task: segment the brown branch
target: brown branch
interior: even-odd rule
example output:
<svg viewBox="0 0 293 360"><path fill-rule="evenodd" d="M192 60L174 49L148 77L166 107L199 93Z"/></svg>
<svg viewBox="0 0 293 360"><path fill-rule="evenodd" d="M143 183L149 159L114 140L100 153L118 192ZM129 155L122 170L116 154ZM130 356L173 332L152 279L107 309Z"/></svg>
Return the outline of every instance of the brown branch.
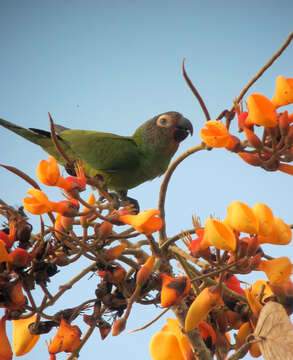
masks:
<svg viewBox="0 0 293 360"><path fill-rule="evenodd" d="M230 111L232 112L235 108L235 104L239 104L243 97L251 86L260 78L263 74L273 63L283 52L288 46L293 38L293 32L291 33L290 33L288 37L284 43L280 48L271 58L261 69L248 83L243 89L240 93L238 97L236 99L233 106Z"/></svg>
<svg viewBox="0 0 293 360"><path fill-rule="evenodd" d="M0 166L4 168L18 176L24 180L28 183L35 188L40 190L40 188L38 184L30 177L26 174L20 170L14 167L5 165L4 164L0 164Z"/></svg>
<svg viewBox="0 0 293 360"><path fill-rule="evenodd" d="M91 271L96 267L96 263L93 263L86 268L81 271L81 272L68 282L60 287L60 290L46 303L44 307L41 308L42 311L44 308L54 304L63 294L63 293L72 288L73 285L77 282L83 277Z"/></svg>
<svg viewBox="0 0 293 360"><path fill-rule="evenodd" d="M163 316L167 311L169 311L170 308L167 308L163 310L159 315L149 322L143 326L139 328L132 330L128 331L127 333L129 334L143 330L149 327L150 326Z"/></svg>
<svg viewBox="0 0 293 360"><path fill-rule="evenodd" d="M205 115L207 121L211 120L210 119L210 116L206 106L205 103L197 90L188 76L185 70L185 59L183 59L182 66L183 76L187 84L198 101Z"/></svg>
<svg viewBox="0 0 293 360"><path fill-rule="evenodd" d="M173 173L179 164L186 158L192 154L205 149L206 147L204 143L202 143L202 144L194 146L187 150L176 159L169 167L167 171L161 184L160 190L159 197L158 207L160 212L160 217L161 217L163 221L163 225L160 231L159 232L159 245L162 246L162 245L167 239L165 221L165 201L168 184Z"/></svg>

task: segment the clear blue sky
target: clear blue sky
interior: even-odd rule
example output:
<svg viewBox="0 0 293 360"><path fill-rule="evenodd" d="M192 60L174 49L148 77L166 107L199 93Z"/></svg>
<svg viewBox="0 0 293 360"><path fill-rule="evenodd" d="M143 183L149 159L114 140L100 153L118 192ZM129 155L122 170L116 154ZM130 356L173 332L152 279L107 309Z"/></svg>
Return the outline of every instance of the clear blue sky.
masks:
<svg viewBox="0 0 293 360"><path fill-rule="evenodd" d="M48 129L48 110L56 123L69 127L131 135L141 123L158 113L174 110L182 113L194 123L195 134L183 143L178 154L200 142L198 133L204 122L204 115L181 76L181 60L186 57L186 69L205 100L212 117L216 117L223 109L231 107L233 100L250 79L281 45L293 28L292 22L293 4L291 0L275 1L270 0L252 1L153 1L52 0L48 1L18 0L0 0L0 117L23 126ZM234 200L242 200L253 206L255 202L263 202L272 207L275 215L292 224L292 177L279 173L268 173L244 164L233 154L220 150L198 153L180 165L171 181L167 195L167 231L170 236L191 227L191 214L197 214L204 221L211 213L224 218L227 205ZM105 358L110 359L149 359L148 344L152 334L164 325L163 319L144 332L130 335L123 334L116 338L109 337L102 343L97 331L81 353L81 359ZM34 177L38 161L48 158L46 154L34 145L0 127L0 162L17 167ZM273 94L276 76L293 77L293 44L249 92L263 92L269 98ZM1 198L13 205L19 205L29 186L12 174L0 169ZM138 199L142 209L156 207L161 178L142 185L130 192L131 196ZM58 308L71 306L92 295L99 278L95 277L72 290ZM133 329L151 320L158 313L152 308L136 308L130 317L128 329ZM22 359L38 359L47 357L45 341L41 339L37 347ZM265 248L276 256L292 253L292 245L285 248ZM52 286L56 288L66 281L66 277L79 270L75 268L64 275L54 278ZM62 196L54 191L56 199Z"/></svg>

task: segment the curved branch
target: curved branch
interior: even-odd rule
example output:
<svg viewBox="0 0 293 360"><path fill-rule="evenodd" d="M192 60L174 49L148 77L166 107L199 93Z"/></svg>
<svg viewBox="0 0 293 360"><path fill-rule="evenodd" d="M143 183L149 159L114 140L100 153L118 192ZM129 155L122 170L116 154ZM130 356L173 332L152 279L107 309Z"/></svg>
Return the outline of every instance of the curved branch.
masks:
<svg viewBox="0 0 293 360"><path fill-rule="evenodd" d="M194 95L198 101L205 115L207 121L211 120L210 119L210 116L207 108L205 104L205 103L197 90L188 76L185 70L185 59L183 59L182 66L183 76L186 82Z"/></svg>
<svg viewBox="0 0 293 360"><path fill-rule="evenodd" d="M165 218L165 208L164 210L166 194L169 181L173 173L179 164L186 158L192 154L201 150L207 149L206 148L206 146L203 142L202 144L194 146L187 150L176 159L174 161L169 167L167 171L161 184L159 196L158 208L160 212L160 217L161 217L163 221L163 225L160 231L159 232L159 245L161 246L167 239L166 233Z"/></svg>
<svg viewBox="0 0 293 360"><path fill-rule="evenodd" d="M288 46L293 38L293 32L291 33L290 33L288 37L284 43L280 48L271 58L261 69L248 83L243 89L240 93L238 97L236 99L233 106L230 111L234 111L235 104L238 104L251 86L259 79L262 75L273 63L283 52Z"/></svg>

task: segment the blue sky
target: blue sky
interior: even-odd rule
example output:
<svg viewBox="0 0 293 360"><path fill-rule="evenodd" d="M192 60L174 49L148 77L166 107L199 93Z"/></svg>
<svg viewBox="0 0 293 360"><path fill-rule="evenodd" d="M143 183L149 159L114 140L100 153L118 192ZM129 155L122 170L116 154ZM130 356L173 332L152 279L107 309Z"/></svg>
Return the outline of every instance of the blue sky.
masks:
<svg viewBox="0 0 293 360"><path fill-rule="evenodd" d="M179 111L192 121L195 134L181 145L178 154L200 142L199 131L205 120L200 108L184 81L181 72L182 59L186 57L186 69L204 99L213 119L225 108L230 108L234 99L250 79L281 45L292 30L293 1L209 1L116 1L64 0L34 1L30 0L8 1L0 0L0 117L25 127L48 129L48 110L56 123L72 128L111 132L123 135L131 135L139 125L156 114L171 110ZM292 177L279 173L269 173L241 162L236 155L223 150L214 150L210 152L201 152L189 158L179 166L170 182L166 200L167 230L169 236L191 227L191 215L196 214L204 221L212 213L223 218L228 204L234 200L240 200L252 205L259 201L269 205L277 216L292 224ZM163 319L144 332L130 335L123 334L114 339L110 337L102 342L97 331L81 353L81 359L90 359L94 353L100 358L149 359L148 344L152 334L164 325ZM34 177L37 163L48 156L39 148L2 128L0 132L0 162L14 166ZM292 44L248 93L260 92L269 97L273 95L276 76L292 77L293 49ZM20 179L4 170L0 170L1 198L12 205L19 205L29 186ZM162 177L133 189L129 195L139 200L142 209L157 207L158 193ZM92 296L98 279L94 278L83 282L70 292L58 308L74 305L84 296ZM130 317L128 329L133 329L151 320L157 313L156 309L136 307ZM37 347L22 359L38 359L40 352L46 352L45 341L41 339ZM275 256L280 256L293 251L290 244L287 248L265 248ZM66 274L54 278L52 285L57 289L73 273L69 269ZM60 193L50 191L51 197L61 198Z"/></svg>

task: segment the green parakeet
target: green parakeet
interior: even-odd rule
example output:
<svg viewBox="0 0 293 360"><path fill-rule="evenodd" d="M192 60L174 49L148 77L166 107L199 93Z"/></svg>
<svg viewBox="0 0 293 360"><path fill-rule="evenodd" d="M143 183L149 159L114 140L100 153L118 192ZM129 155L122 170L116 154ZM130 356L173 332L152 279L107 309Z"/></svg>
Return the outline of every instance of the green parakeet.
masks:
<svg viewBox="0 0 293 360"><path fill-rule="evenodd" d="M55 131L58 136L59 143L68 157L73 161L79 159L83 161L87 176L93 176L99 174L103 179L107 188L120 193L126 193L128 189L135 187L146 181L162 175L166 170L172 157L178 148L180 142L184 140L193 130L191 122L179 113L171 111L156 116L142 124L131 137L93 131L68 129L61 126L55 125ZM50 132L32 128L26 129L0 118L0 125L15 133L40 146L48 153L56 158L59 163L65 166L65 161L56 149L52 141Z"/></svg>

